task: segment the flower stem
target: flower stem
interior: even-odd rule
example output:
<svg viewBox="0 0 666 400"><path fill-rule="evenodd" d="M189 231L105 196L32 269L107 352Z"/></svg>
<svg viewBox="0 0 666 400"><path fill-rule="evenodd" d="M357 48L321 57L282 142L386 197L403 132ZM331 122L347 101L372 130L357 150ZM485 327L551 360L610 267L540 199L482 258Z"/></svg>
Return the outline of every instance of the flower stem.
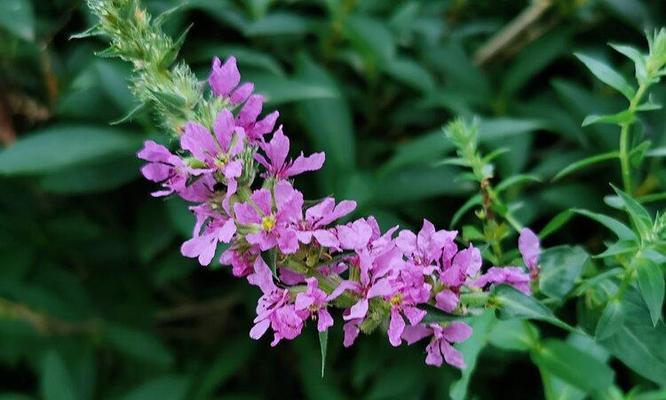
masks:
<svg viewBox="0 0 666 400"><path fill-rule="evenodd" d="M646 83L642 83L639 87L636 93L630 102L628 110L632 116L631 120L621 124L620 142L619 146L621 170L624 191L630 194L632 193L632 178L630 160L629 156L630 152L630 146L629 142L630 138L630 129L633 122L636 111L640 101L646 92L649 85Z"/></svg>

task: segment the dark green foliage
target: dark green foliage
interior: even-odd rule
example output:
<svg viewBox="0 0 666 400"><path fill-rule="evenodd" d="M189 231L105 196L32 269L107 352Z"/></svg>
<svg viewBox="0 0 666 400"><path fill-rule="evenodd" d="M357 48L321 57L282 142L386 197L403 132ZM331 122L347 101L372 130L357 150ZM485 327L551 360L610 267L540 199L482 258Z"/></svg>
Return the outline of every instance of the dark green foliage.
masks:
<svg viewBox="0 0 666 400"><path fill-rule="evenodd" d="M663 212L666 188L666 116L657 106L666 101L666 86L650 80L666 59L648 56L643 32L666 24L666 6L660 1L623 0L557 1L482 65L474 55L531 2L421 1L338 0L316 1L146 0L145 4L169 35L154 52L154 66L182 80L164 92L139 79L130 80L130 68L115 59L93 56L105 46L84 3L73 0L2 0L0 4L0 139L0 216L0 399L260 399L264 398L367 399L444 398L663 399L666 386L666 329L663 319L666 218ZM159 115L198 101L191 71L175 61L180 55L204 81L212 56L236 55L244 79L254 81L272 108L280 106L281 120L298 150L327 151L324 170L301 181L310 199L330 195L359 201L358 215L375 214L384 228L397 224L418 228L424 216L440 227L455 227L467 241L504 243L505 249L515 248L516 232L508 226L477 225L483 202L477 182L489 178L498 200L498 215L541 232L544 242L541 277L533 299L505 285L497 288L490 301L501 309L469 317L476 334L460 347L469 368L461 373L447 367L436 369L423 365L423 344L391 349L383 333L361 338L353 350L343 350L340 324L319 339L312 326L297 340L270 350L269 340L252 341L248 335L258 293L216 266L205 269L180 256L178 250L194 223L183 202L150 198L154 186L141 180L135 153L146 138L168 143L168 136L187 116L165 121ZM470 153L476 175L471 176L440 128L455 117L479 117L475 148ZM626 127L629 141L623 163L631 167L628 188L620 167L620 127ZM483 255L503 264L519 265L518 253L486 249ZM157 107L157 116L137 104L132 95ZM633 104L627 105L648 82L649 90ZM666 41L652 38L653 53Z"/></svg>

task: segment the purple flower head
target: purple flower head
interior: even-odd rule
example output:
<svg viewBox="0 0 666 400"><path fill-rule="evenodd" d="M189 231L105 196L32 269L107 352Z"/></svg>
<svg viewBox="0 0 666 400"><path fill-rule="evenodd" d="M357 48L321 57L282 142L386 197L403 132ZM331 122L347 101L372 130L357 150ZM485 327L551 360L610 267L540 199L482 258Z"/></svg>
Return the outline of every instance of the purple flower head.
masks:
<svg viewBox="0 0 666 400"><path fill-rule="evenodd" d="M530 285L531 277L519 267L492 267L483 275L478 279L469 285L482 288L490 284L506 284L510 285L524 293L529 295L531 292Z"/></svg>
<svg viewBox="0 0 666 400"><path fill-rule="evenodd" d="M319 289L317 280L313 278L306 279L307 284L307 288L306 292L299 293L296 297L295 302L295 308L297 311L306 310L310 313L311 317L317 319L317 328L319 332L323 332L333 325L333 319L327 309L327 295L323 290Z"/></svg>
<svg viewBox="0 0 666 400"><path fill-rule="evenodd" d="M301 153L295 161L287 161L290 145L289 139L283 133L281 125L273 136L269 143L261 142L259 145L267 157L265 157L258 153L254 156L256 160L268 170L264 176L269 176L278 179L286 179L307 171L315 171L320 169L323 165L325 158L324 153L315 153L310 156L306 157Z"/></svg>
<svg viewBox="0 0 666 400"><path fill-rule="evenodd" d="M357 219L359 220L342 225L336 226L336 234L341 248L347 250L356 250L366 248L370 242L374 231L372 225L364 219Z"/></svg>
<svg viewBox="0 0 666 400"><path fill-rule="evenodd" d="M461 353L450 344L466 341L472 335L472 328L468 325L462 322L452 322L444 327L438 324L421 325L406 327L403 333L402 338L406 340L408 344L412 344L426 337L431 336L431 340L426 349L426 365L441 366L444 360L448 364L461 369L465 368L465 363Z"/></svg>
<svg viewBox="0 0 666 400"><path fill-rule="evenodd" d="M241 109L236 119L236 125L242 127L251 144L256 144L262 142L264 135L272 131L279 114L277 110L260 120L257 120L263 108L263 97L260 95L251 95Z"/></svg>
<svg viewBox="0 0 666 400"><path fill-rule="evenodd" d="M302 218L303 195L292 187L288 181L281 181L276 184L273 197L268 189L261 189L254 192L249 202L234 204L234 210L238 224L251 226L255 230L245 236L248 243L259 246L261 251L265 251L277 246L283 254L294 254L299 246L295 226Z"/></svg>
<svg viewBox="0 0 666 400"><path fill-rule="evenodd" d="M471 245L469 247L460 251L454 256L450 267L444 270L440 275L440 280L449 287L459 287L464 284L468 277L471 277L477 275L482 265L482 259L480 251Z"/></svg>
<svg viewBox="0 0 666 400"><path fill-rule="evenodd" d="M220 263L224 265L231 265L232 269L232 274L236 277L242 277L251 274L254 270L253 264L259 254L251 248L249 250L242 252L237 249L231 248L223 252L220 258Z"/></svg>
<svg viewBox="0 0 666 400"><path fill-rule="evenodd" d="M416 264L424 266L430 266L435 262L440 260L445 249L455 246L454 240L457 234L457 231L448 231L444 230L436 231L434 225L429 221L424 218L422 228L417 235L408 230L401 231L395 241L397 245L404 253L408 257Z"/></svg>
<svg viewBox="0 0 666 400"><path fill-rule="evenodd" d="M241 176L243 166L241 160L237 157L242 151L244 147L244 133L242 129L235 126L233 116L228 110L223 110L218 113L214 126L214 136L203 126L194 122L187 123L180 141L182 149L189 151L194 157L204 164L204 169L199 172L217 172L221 173L227 186L227 197L236 192L237 183L235 179Z"/></svg>
<svg viewBox="0 0 666 400"><path fill-rule="evenodd" d="M252 83L245 83L239 86L241 77L236 64L236 58L230 57L222 64L219 58L215 57L213 60L212 69L208 82L214 95L219 97L228 98L231 104L235 105L243 102L249 97L253 90L254 86Z"/></svg>
<svg viewBox="0 0 666 400"><path fill-rule="evenodd" d="M425 282L424 268L410 263L404 263L402 267L398 271L397 276L391 280L392 286L396 289L394 294L389 300L391 307L388 334L390 343L394 346L399 346L401 343L401 337L405 327L405 322L402 315L409 321L410 325L418 325L427 313L416 306L419 304L425 303L429 300L431 285Z"/></svg>
<svg viewBox="0 0 666 400"><path fill-rule="evenodd" d="M149 162L149 163L142 167L141 171L145 178L151 181L156 182L161 184L163 190L153 192L152 195L156 197L169 195L173 193L179 193L185 190L187 182L188 176L192 173L192 169L187 166L181 158L171 153L165 146L158 144L151 140L144 142L144 148L140 150L137 154L139 158Z"/></svg>
<svg viewBox="0 0 666 400"><path fill-rule="evenodd" d="M195 212L197 221L195 228L194 237L183 243L181 247L181 255L192 258L198 258L199 263L204 266L209 265L215 253L218 243L229 243L233 238L236 231L234 220L218 212L213 211L207 204L204 204L190 208Z"/></svg>
<svg viewBox="0 0 666 400"><path fill-rule="evenodd" d="M518 246L524 262L530 271L532 277L538 276L538 268L539 256L541 251L539 238L533 231L528 228L523 228L520 233L518 242Z"/></svg>
<svg viewBox="0 0 666 400"><path fill-rule="evenodd" d="M271 271L261 257L257 257L254 266L254 273L248 275L248 282L253 285L257 286L262 290L263 294L258 301L256 309L257 316L254 320L255 325L250 332L250 337L256 340L263 336L270 326L274 332L274 338L270 346L275 346L283 339L292 340L300 334L304 325L304 320L308 317L308 312L304 310L297 310L294 304L289 303L289 289L279 289L274 283Z"/></svg>
<svg viewBox="0 0 666 400"><path fill-rule="evenodd" d="M336 235L336 231L334 228L326 229L325 227L334 221L352 212L356 207L356 202L345 200L336 205L334 198L326 198L319 203L307 209L305 213L305 217L298 225L297 237L301 243L307 244L311 243L313 236L320 245L333 249L339 249L339 241Z"/></svg>
<svg viewBox="0 0 666 400"><path fill-rule="evenodd" d="M359 299L350 309L349 312L342 318L347 321L355 319L364 319L368 311L369 304L369 300L376 297L385 297L394 295L395 289L391 284L387 275L390 270L388 266L394 265L395 257L399 257L398 251L388 251L382 254L372 254L367 250L361 250L357 257L359 273L359 281L343 281L333 292L328 298L331 299L336 297L346 290L349 290L358 295Z"/></svg>

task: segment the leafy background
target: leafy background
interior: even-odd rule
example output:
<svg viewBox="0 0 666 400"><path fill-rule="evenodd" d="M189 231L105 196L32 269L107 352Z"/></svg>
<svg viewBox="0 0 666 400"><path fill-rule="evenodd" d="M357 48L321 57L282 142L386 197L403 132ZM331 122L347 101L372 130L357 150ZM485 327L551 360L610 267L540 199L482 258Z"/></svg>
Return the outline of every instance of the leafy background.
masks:
<svg viewBox="0 0 666 400"><path fill-rule="evenodd" d="M7 150L0 150L0 389L0 399L256 399L260 398L369 399L472 398L583 399L588 391L613 382L624 392L666 387L666 358L657 336L646 335L635 348L662 349L619 361L604 347L549 325L497 320L489 313L474 320L475 336L462 346L470 368L463 372L425 367L422 345L392 349L381 332L361 339L353 349L342 349L339 325L330 335L326 378L319 377L319 346L311 326L299 339L270 350L268 340L252 341L248 335L257 292L234 280L223 267L202 268L179 255L178 246L190 233L193 222L183 202L150 198L151 185L140 179L135 153L144 139L161 135L148 114L115 126L110 125L136 106L126 86L130 71L123 63L93 56L105 44L101 41L68 39L95 23L81 1L3 0L0 7L0 139ZM298 149L327 151L325 170L299 180L310 199L330 194L359 201L358 215L375 214L383 226L418 227L425 216L443 228L475 220L471 210L452 221L456 212L478 189L459 178L458 168L436 163L454 151L440 130L453 116L480 116L481 145L487 152L506 146L510 151L497 159L496 183L504 182L504 196L521 222L539 229L561 211L574 207L613 214L603 200L619 177L618 163L600 164L553 182L556 173L577 160L617 148L617 128L601 125L580 127L585 115L614 112L626 106L621 97L595 79L572 54L579 50L617 65L626 76L633 76L632 65L605 45L610 41L645 47L643 30L666 24L666 2L633 0L481 1L384 1L380 0L272 1L191 0L165 26L173 34L194 23L181 55L204 80L212 56L236 55L245 80L254 80L273 108L280 107L281 120ZM578 216L545 241L545 245L580 244L575 250L551 249L544 261L579 276L591 253L603 251L607 231ZM559 314L566 322L592 328L601 310L585 311L595 294L567 302L568 287L547 294L562 305ZM523 10L534 9L547 4L537 18L489 59L481 59L483 47ZM659 111L643 116L644 133L657 147L666 145L666 117ZM638 195L666 187L666 172L659 158L651 159ZM647 311L639 297L629 297L632 318L640 320ZM144 1L155 15L180 1ZM656 99L666 100L663 86L652 91ZM539 351L528 351L540 335Z"/></svg>

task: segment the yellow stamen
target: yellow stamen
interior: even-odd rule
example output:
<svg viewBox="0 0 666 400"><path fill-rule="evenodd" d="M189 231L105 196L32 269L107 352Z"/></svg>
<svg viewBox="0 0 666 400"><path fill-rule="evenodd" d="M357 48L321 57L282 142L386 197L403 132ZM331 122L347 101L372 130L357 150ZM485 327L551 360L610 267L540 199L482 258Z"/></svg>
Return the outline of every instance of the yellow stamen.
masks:
<svg viewBox="0 0 666 400"><path fill-rule="evenodd" d="M262 223L261 221L262 229L265 231L272 231L276 224L276 220L274 215L271 214L262 218Z"/></svg>

